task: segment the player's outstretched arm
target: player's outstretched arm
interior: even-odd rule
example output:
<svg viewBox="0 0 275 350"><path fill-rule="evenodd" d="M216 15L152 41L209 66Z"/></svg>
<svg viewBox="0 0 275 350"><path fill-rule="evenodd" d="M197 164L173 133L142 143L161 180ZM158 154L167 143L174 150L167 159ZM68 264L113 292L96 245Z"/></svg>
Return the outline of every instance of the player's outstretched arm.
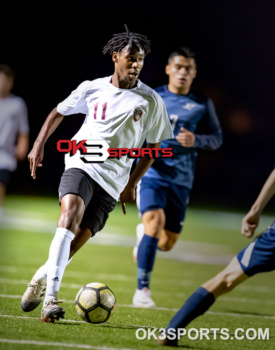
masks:
<svg viewBox="0 0 275 350"><path fill-rule="evenodd" d="M120 196L120 199L122 207L123 213L126 214L126 210L125 205L126 202L131 201L135 199L135 189L139 181L153 163L155 159L151 158L149 158L145 157L141 158L136 167L131 175L127 184ZM145 147L149 148L159 148L160 146L160 142L154 144L150 143Z"/></svg>
<svg viewBox="0 0 275 350"><path fill-rule="evenodd" d="M36 177L36 168L42 166L42 162L44 154L44 146L46 142L49 137L56 129L63 119L64 116L57 112L57 108L54 108L48 116L45 121L40 131L38 136L35 141L33 147L28 156L28 158L30 165L31 176L32 176L34 180Z"/></svg>
<svg viewBox="0 0 275 350"><path fill-rule="evenodd" d="M259 223L260 216L263 210L272 197L275 195L275 170L273 170L264 185L258 197L248 213L242 220L242 224L241 231L242 234L249 238L253 237L255 231Z"/></svg>

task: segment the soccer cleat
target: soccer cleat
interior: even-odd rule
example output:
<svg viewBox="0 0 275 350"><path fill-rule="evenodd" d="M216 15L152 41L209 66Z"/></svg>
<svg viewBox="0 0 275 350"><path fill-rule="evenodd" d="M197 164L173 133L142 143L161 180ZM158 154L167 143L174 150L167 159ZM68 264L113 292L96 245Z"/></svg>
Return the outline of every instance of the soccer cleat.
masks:
<svg viewBox="0 0 275 350"><path fill-rule="evenodd" d="M33 278L30 283L29 282L28 287L22 298L21 303L21 307L23 311L28 312L34 310L41 302L42 301L45 294L46 288L46 281L42 282L43 281L35 281Z"/></svg>
<svg viewBox="0 0 275 350"><path fill-rule="evenodd" d="M134 295L133 300L133 305L137 307L144 308L152 308L156 307L156 306L155 302L151 299L151 292L149 289L145 288L144 288L141 290L137 289Z"/></svg>
<svg viewBox="0 0 275 350"><path fill-rule="evenodd" d="M138 250L139 245L144 234L144 225L141 223L137 225L136 230L136 238L137 236L136 244L133 250L133 259L136 263L137 262L137 258Z"/></svg>
<svg viewBox="0 0 275 350"><path fill-rule="evenodd" d="M169 340L171 339L167 338L166 333L160 333L162 334L158 337L157 342L158 345L163 346L177 347L178 346L178 342L177 339Z"/></svg>
<svg viewBox="0 0 275 350"><path fill-rule="evenodd" d="M62 303L64 301L59 301L55 299L50 299L50 300L46 302L41 311L41 321L44 322L49 322L54 323L55 320L59 320L59 318L64 318L65 312L65 310L59 306L58 307L58 303Z"/></svg>

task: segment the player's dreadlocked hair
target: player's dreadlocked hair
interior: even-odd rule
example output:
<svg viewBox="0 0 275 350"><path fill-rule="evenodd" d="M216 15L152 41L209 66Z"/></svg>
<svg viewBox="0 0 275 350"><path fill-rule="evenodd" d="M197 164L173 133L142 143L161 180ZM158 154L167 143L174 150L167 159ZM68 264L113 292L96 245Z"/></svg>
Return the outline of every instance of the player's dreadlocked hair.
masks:
<svg viewBox="0 0 275 350"><path fill-rule="evenodd" d="M114 51L119 52L128 45L130 46L128 47L136 46L144 50L145 54L145 55L149 54L151 50L150 47L150 42L147 38L146 36L136 33L130 32L128 29L127 25L125 23L126 32L121 33L113 35L112 39L110 39L103 49L103 54L110 53L111 55Z"/></svg>

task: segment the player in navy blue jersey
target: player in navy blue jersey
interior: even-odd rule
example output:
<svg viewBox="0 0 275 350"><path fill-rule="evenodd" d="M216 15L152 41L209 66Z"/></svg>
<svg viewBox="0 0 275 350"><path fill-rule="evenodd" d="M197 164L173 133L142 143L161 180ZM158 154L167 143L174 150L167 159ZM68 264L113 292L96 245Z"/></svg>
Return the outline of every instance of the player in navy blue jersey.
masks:
<svg viewBox="0 0 275 350"><path fill-rule="evenodd" d="M160 336L158 340L159 345L177 345L179 330L185 328L192 320L206 312L219 296L233 290L236 286L258 273L275 270L275 221L267 230L257 237L237 255L232 260L224 270L219 273L200 287L187 299L185 303L177 313L170 321L165 333ZM258 197L248 213L242 221L241 233L248 238L252 238L259 223L260 215L267 204L275 194L275 170L273 170L264 185Z"/></svg>
<svg viewBox="0 0 275 350"><path fill-rule="evenodd" d="M214 150L222 145L222 132L213 103L210 99L192 90L191 86L197 73L194 53L189 48L179 48L178 50L170 54L166 68L166 73L169 78L169 84L155 89L163 99L166 106L169 118L174 131L175 138L162 141L161 147L173 147L173 158L158 158L142 178L137 191L137 204L142 217L142 224L137 225L137 243L134 249L133 256L138 266L138 285L133 298L133 304L138 307L154 307L155 303L151 298L149 284L155 258L156 250L169 251L177 241L183 225L190 192L192 188L194 177L195 165L199 149L206 150Z"/></svg>

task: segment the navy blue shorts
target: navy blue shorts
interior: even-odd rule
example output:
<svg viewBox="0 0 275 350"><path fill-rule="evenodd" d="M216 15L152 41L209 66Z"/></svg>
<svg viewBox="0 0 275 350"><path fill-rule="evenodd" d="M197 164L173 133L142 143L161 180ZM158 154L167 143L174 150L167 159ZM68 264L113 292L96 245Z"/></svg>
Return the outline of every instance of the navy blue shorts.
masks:
<svg viewBox="0 0 275 350"><path fill-rule="evenodd" d="M237 255L238 260L242 268L246 275L251 276L261 272L267 272L275 270L275 220L272 225L265 231L246 247Z"/></svg>
<svg viewBox="0 0 275 350"><path fill-rule="evenodd" d="M175 233L180 233L184 222L185 214L189 200L189 196L190 190L184 186L180 186L163 181L145 177L144 176L138 184L137 193L137 204L139 211L142 215L148 211L159 209L163 209L166 217L165 229Z"/></svg>

